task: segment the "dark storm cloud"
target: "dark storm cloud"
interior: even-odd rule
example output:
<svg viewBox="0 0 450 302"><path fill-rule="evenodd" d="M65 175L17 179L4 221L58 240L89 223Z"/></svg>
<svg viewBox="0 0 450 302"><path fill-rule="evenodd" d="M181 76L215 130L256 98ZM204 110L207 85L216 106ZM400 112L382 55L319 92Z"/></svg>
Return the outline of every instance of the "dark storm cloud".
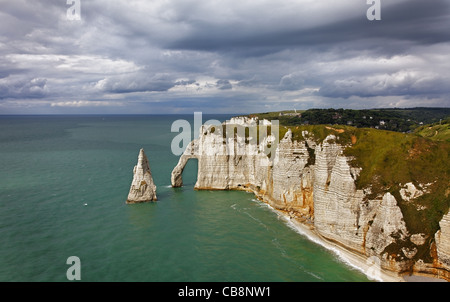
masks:
<svg viewBox="0 0 450 302"><path fill-rule="evenodd" d="M193 84L195 83L195 80L179 80L181 81L177 81L176 80L175 85L182 86Z"/></svg>
<svg viewBox="0 0 450 302"><path fill-rule="evenodd" d="M216 86L217 85L219 89L224 90L231 89L232 87L232 85L229 80L219 80L216 82Z"/></svg>
<svg viewBox="0 0 450 302"><path fill-rule="evenodd" d="M403 49L410 47L410 43L431 44L446 42L450 42L450 23L449 12L450 2L445 0L434 0L430 1L415 0L411 1L405 1L382 10L382 22L372 22L368 21L364 12L368 6L357 5L362 13L357 16L333 21L320 23L312 27L301 24L291 27L284 27L282 22L262 31L257 22L253 26L246 23L210 24L208 20L193 22L191 33L177 40L171 41L167 48L224 52L233 51L240 52L244 55L264 55L288 48L302 47L323 51L338 45L344 48L369 50L382 45L384 50L391 48L386 42L394 41L392 52L396 53L400 50L398 41L403 41ZM320 18L321 13L317 11L317 17Z"/></svg>
<svg viewBox="0 0 450 302"><path fill-rule="evenodd" d="M119 93L146 92L159 91L157 92L166 91L177 84L169 77L171 76L165 74L152 76L144 73L140 73L136 74L134 73L129 75L121 76L117 76L109 77L103 80L99 81L96 85L100 90L105 92L112 93Z"/></svg>
<svg viewBox="0 0 450 302"><path fill-rule="evenodd" d="M81 0L81 21L71 21L66 18L67 3L63 0L41 1L0 1L0 112L20 112L21 108L46 105L49 110L81 108L119 108L122 113L125 106L130 112L154 109L166 112L195 109L215 112L277 110L296 107L367 107L433 105L449 106L450 82L450 2L445 0L413 0L381 1L381 21L368 21L365 14L369 6L362 0L285 1L255 0L226 1L176 0L133 1Z"/></svg>
<svg viewBox="0 0 450 302"><path fill-rule="evenodd" d="M46 96L46 84L47 80L42 78L25 79L20 77L8 76L10 77L0 78L0 99L9 98L40 98Z"/></svg>

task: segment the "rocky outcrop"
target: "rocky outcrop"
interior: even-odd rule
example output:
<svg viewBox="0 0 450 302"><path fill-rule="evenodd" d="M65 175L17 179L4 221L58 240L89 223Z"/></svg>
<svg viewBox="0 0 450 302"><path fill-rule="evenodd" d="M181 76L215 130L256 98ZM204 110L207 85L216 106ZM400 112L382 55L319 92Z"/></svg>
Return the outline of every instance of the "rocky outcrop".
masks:
<svg viewBox="0 0 450 302"><path fill-rule="evenodd" d="M195 150L195 147L198 146L197 140L193 140L187 147L184 152L181 156L177 165L173 170L171 174L171 183L173 187L181 187L183 184L182 177L182 173L186 164L189 159L193 158L197 158L195 154L197 154L198 151Z"/></svg>
<svg viewBox="0 0 450 302"><path fill-rule="evenodd" d="M439 262L450 271L450 212L448 212L442 219L439 224L440 228L435 235L436 246L438 258Z"/></svg>
<svg viewBox="0 0 450 302"><path fill-rule="evenodd" d="M133 171L133 178L132 182L126 203L130 204L135 203L149 202L157 200L156 191L156 187L153 181L148 159L145 154L144 149L140 149L138 157L138 162Z"/></svg>
<svg viewBox="0 0 450 302"><path fill-rule="evenodd" d="M188 146L172 173L172 186L182 186L181 175L187 160L195 157L198 161L198 174L195 189L224 189L247 190L255 193L258 198L312 228L319 237L334 243L351 252L368 259L376 257L380 267L388 271L399 273L408 273L419 267L414 257L427 241L425 234L410 234L405 223L398 201L392 192L385 192L374 197L370 192L370 188L358 189L355 184L361 170L350 165L351 159L344 155L345 146L339 144L333 134L318 142L310 133L303 131L301 140L294 140L292 132L288 130L269 156L263 149L274 142L271 136L260 139L258 143L253 143L255 131L247 131L248 136L240 136L228 137L212 126L201 127L199 137ZM443 266L448 264L450 252L449 240L450 236L450 224L447 216L441 222L441 230L436 236L437 250ZM425 193L415 188L412 183L401 185L402 191L396 194L410 201ZM250 127L255 126L255 121L238 119L227 122ZM424 262L419 258L419 264ZM445 277L450 274L440 274Z"/></svg>

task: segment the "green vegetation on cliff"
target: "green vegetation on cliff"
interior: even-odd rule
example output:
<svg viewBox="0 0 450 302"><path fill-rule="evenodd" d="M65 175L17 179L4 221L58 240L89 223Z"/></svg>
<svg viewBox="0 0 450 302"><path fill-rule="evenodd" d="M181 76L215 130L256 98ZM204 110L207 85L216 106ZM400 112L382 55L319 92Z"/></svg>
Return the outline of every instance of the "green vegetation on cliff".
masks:
<svg viewBox="0 0 450 302"><path fill-rule="evenodd" d="M442 112L448 112L448 108L439 112L432 110L426 111L421 115L419 110L412 110L405 115L423 116L423 120L440 118L434 124L418 126L414 132L406 133L383 130L372 128L327 123L319 125L304 124L293 115L288 116L277 113L256 114L259 118L276 119L280 120L280 137L281 139L289 128L292 132L294 141L304 139L302 134L306 129L318 143L331 134L336 135L336 142L344 146L344 154L351 158L350 165L361 168L360 174L356 181L356 187L371 192L366 197L372 199L380 199L385 192L389 192L394 195L403 214L405 222L410 233L423 233L428 235L428 244L418 252L417 257L426 257L429 252L429 245L433 239L435 233L439 228L439 222L450 207L450 133L449 120L441 117ZM408 201L401 197L400 191L406 184L411 182L418 189L424 192L424 194Z"/></svg>
<svg viewBox="0 0 450 302"><path fill-rule="evenodd" d="M447 211L450 205L449 186L450 167L449 162L450 144L446 142L437 142L415 135L369 129L360 129L354 132L357 141L345 149L345 154L353 158L352 165L362 168L360 175L356 182L357 189L371 188L370 197L375 197L388 191L395 196L404 215L405 221L411 233L419 233L423 232L430 235L435 233L439 227L438 222ZM424 194L416 199L408 202L403 200L400 195L400 190L407 182L412 182L416 187L430 193Z"/></svg>
<svg viewBox="0 0 450 302"><path fill-rule="evenodd" d="M428 125L424 125L420 127L415 130L415 133L423 137L429 138L433 140L450 142L450 118L441 121L433 124Z"/></svg>
<svg viewBox="0 0 450 302"><path fill-rule="evenodd" d="M271 112L252 114L249 116L256 116L261 119L275 120L279 120L281 124L288 126L301 125L318 125L322 124L343 125L349 125L360 128L374 128L402 132L409 132L425 124L437 123L450 116L450 108L412 108L404 109L400 108L355 110L351 109L312 109L300 111L289 111Z"/></svg>

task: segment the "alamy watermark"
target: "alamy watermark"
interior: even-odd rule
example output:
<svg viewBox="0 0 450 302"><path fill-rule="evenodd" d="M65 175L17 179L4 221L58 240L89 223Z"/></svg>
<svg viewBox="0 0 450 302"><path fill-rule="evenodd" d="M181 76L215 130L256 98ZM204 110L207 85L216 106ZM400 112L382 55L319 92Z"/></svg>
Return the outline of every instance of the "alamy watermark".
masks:
<svg viewBox="0 0 450 302"><path fill-rule="evenodd" d="M72 265L67 269L66 274L66 278L70 281L77 280L81 280L81 262L79 257L75 256L71 256L67 258L66 263L67 264Z"/></svg>
<svg viewBox="0 0 450 302"><path fill-rule="evenodd" d="M66 18L69 20L73 21L77 21L81 20L81 0L67 0L65 4L70 5L66 12ZM381 0L366 0L367 5L371 5L368 9L366 13L366 16L369 21L380 20L381 20Z"/></svg>
<svg viewBox="0 0 450 302"><path fill-rule="evenodd" d="M269 158L274 155L280 139L279 120L260 120L243 117L237 117L223 123L217 120L209 120L203 123L201 112L194 112L194 137L192 137L192 129L191 124L187 120L179 119L173 122L171 128L171 132L180 132L173 139L171 143L171 150L173 154L178 156L183 154L186 148L190 146L193 139L207 139L207 135L211 135L212 144L204 145L198 142L189 150L191 155L228 155L233 156L238 155L255 155L263 153Z"/></svg>
<svg viewBox="0 0 450 302"><path fill-rule="evenodd" d="M366 16L369 21L380 20L381 20L381 0L367 0L366 4L371 5L368 9L366 13Z"/></svg>
<svg viewBox="0 0 450 302"><path fill-rule="evenodd" d="M74 21L80 21L81 19L81 4L80 0L67 0L66 4L71 6L67 9L66 14L66 16L67 20Z"/></svg>

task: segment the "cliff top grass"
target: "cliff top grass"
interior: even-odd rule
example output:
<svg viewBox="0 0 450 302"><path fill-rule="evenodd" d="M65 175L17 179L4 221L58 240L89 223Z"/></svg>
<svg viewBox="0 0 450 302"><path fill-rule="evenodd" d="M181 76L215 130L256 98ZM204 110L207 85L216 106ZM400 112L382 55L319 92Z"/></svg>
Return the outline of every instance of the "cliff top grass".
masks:
<svg viewBox="0 0 450 302"><path fill-rule="evenodd" d="M269 112L251 114L248 116L271 120L277 119L282 124L287 126L308 125L335 124L342 125L349 125L361 128L377 128L387 130L402 132L410 132L422 125L435 123L450 117L450 108L390 108L368 109L355 110L351 109L333 109L335 108L323 109L293 110L289 111Z"/></svg>
<svg viewBox="0 0 450 302"><path fill-rule="evenodd" d="M371 192L367 197L372 199L381 197L386 191L394 195L402 211L406 225L411 233L424 233L432 237L439 228L439 222L450 207L450 167L449 163L450 145L449 141L442 141L434 140L414 134L410 134L366 128L340 127L334 129L344 129L343 133L333 133L347 146L344 150L344 154L352 158L350 164L355 167L362 168L356 183L357 189L365 189L370 188ZM407 182L412 182L417 188L427 193L411 201L404 201L400 194L400 190ZM330 129L325 126L316 126L314 133L318 133L321 139Z"/></svg>
<svg viewBox="0 0 450 302"><path fill-rule="evenodd" d="M356 189L370 189L367 199L380 199L384 193L389 192L394 195L403 214L405 222L411 234L418 233L425 233L431 241L439 227L439 222L444 214L448 212L450 205L450 136L449 119L441 120L433 124L420 126L414 132L406 133L336 124L309 125L301 124L292 124L292 119L286 124L278 113L265 113L257 117L280 121L280 140L289 129L291 129L294 140L304 140L303 131L307 131L317 143L322 142L328 135L332 134L336 136L336 142L344 146L344 154L349 157L351 166L361 168L360 174L356 181ZM409 201L401 199L400 190L409 182L413 183L417 189L426 192L421 196Z"/></svg>
<svg viewBox="0 0 450 302"><path fill-rule="evenodd" d="M425 137L433 140L450 142L450 118L449 118L442 121L432 124L428 125L424 125L420 127L415 130L415 133L423 137Z"/></svg>
<svg viewBox="0 0 450 302"><path fill-rule="evenodd" d="M280 126L280 138L290 128L293 133L293 140L303 140L302 131L306 130L314 135L315 142L320 142L331 134L336 135L336 142L344 146L344 154L351 158L350 166L362 168L356 182L357 189L370 189L370 193L366 195L368 199L381 199L382 195L389 192L395 197L401 210L408 229L411 234L422 233L428 235L428 244L421 247L415 257L430 261L427 248L434 239L434 235L439 228L439 222L448 211L450 206L450 143L448 139L448 125L425 126L416 133L403 133L367 128L358 128L340 125L303 125L292 127ZM417 189L422 190L425 194L409 201L402 199L400 191L409 182L413 183ZM387 250L393 252L400 246L396 243Z"/></svg>

